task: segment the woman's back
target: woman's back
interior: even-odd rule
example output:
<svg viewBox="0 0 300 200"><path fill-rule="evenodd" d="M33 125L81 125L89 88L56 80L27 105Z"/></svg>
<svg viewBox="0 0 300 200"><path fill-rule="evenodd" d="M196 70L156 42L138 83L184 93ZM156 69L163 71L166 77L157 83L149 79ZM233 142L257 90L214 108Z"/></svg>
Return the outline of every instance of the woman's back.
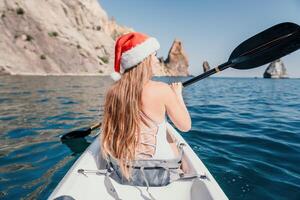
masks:
<svg viewBox="0 0 300 200"><path fill-rule="evenodd" d="M167 114L176 127L183 132L187 132L191 127L191 119L188 111L183 100L182 93L182 83L172 83L171 86L167 84L162 82L154 81L150 80L144 85L142 93L142 109L145 114L155 121L159 123L164 119L166 114Z"/></svg>
<svg viewBox="0 0 300 200"><path fill-rule="evenodd" d="M165 109L164 94L164 89L165 83L150 80L149 82L144 85L142 93L142 108L143 112L153 120L158 123L162 122L165 118L166 108Z"/></svg>
<svg viewBox="0 0 300 200"><path fill-rule="evenodd" d="M186 119L186 113L177 97L176 92L172 90L170 86L165 83L161 82L152 81L150 80L144 85L142 95L142 107L141 116L143 120L140 125L141 131L137 135L139 142L136 150L137 158L155 158L157 159L170 158L174 157L174 152L172 152L171 146L168 144L166 136L166 111L168 114L172 121L176 123L177 128L182 129L180 130L185 131L185 127L187 127L190 119Z"/></svg>

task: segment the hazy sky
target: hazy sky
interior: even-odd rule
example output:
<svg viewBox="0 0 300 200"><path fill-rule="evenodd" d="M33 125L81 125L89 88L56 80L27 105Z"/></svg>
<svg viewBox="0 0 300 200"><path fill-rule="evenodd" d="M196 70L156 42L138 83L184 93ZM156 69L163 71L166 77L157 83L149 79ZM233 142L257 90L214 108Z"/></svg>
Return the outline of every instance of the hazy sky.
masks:
<svg viewBox="0 0 300 200"><path fill-rule="evenodd" d="M220 1L212 0L192 0L188 1L170 0L103 0L99 0L100 4L107 12L110 17L113 16L119 24L125 25L132 28L136 31L142 32L157 38L162 46L157 55L166 57L173 41L176 37L183 42L183 46L188 56L190 64L190 72L194 75L202 73L202 63L206 59L212 67L221 64L227 60L233 50L239 43L261 31L278 23L289 21L300 24L300 0L253 0L249 1L233 0ZM284 57L283 60L287 68L290 77L300 77L300 49L298 51L289 55ZM256 76L261 77L266 67L265 65L256 69L243 71L232 69L227 69L217 75L219 76L252 77Z"/></svg>

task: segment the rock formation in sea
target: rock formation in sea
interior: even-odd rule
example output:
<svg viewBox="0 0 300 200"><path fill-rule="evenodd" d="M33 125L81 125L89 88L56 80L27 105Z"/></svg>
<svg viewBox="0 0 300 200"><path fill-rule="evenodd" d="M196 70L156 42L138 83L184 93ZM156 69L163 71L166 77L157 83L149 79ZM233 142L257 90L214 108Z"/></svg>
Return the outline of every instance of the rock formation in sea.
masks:
<svg viewBox="0 0 300 200"><path fill-rule="evenodd" d="M133 29L117 24L113 18L109 18L106 12L99 4L97 0L0 0L0 74L23 75L29 74L36 75L86 75L91 74L104 75L108 75L113 71L114 51L114 43L116 38L122 34L133 31ZM178 71L180 75L187 71L181 67L187 64L173 62L175 54L170 60L172 64L166 64L166 72L176 76Z"/></svg>
<svg viewBox="0 0 300 200"><path fill-rule="evenodd" d="M169 51L167 59L164 60L163 56L159 58L160 62L160 66L159 66L154 70L154 74L158 75L159 76L188 76L190 75L188 70L189 64L189 62L186 54L183 48L182 42L180 40L176 39L175 39Z"/></svg>
<svg viewBox="0 0 300 200"><path fill-rule="evenodd" d="M208 62L206 61L204 61L203 64L203 71L204 73L210 70L210 66Z"/></svg>
<svg viewBox="0 0 300 200"><path fill-rule="evenodd" d="M287 71L285 66L283 62L279 59L277 59L269 64L269 65L265 71L263 75L264 78L288 78Z"/></svg>

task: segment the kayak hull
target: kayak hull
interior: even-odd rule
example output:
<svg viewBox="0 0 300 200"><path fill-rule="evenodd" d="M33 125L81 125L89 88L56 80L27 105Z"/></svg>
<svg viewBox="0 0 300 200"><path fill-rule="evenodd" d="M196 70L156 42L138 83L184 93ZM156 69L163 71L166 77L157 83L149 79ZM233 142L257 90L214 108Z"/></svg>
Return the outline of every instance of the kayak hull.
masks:
<svg viewBox="0 0 300 200"><path fill-rule="evenodd" d="M86 175L76 172L80 169L97 170L104 169L106 163L99 152L100 152L100 140L98 136L90 146L86 149L69 170L48 198L50 200L63 196L69 196L77 200L84 199L84 200L95 199L103 199L107 200L114 199L114 197L110 195L104 183L105 175L89 174ZM191 200L200 199L205 200L218 199L228 199L218 184L205 166L191 148L177 131L168 123L167 128L169 137L175 142L181 142L185 144L183 158L187 164L189 169L189 173L196 173L208 177L204 179L196 178L198 179L181 180L173 182L166 186L158 187L150 187L149 190L155 199L174 199ZM121 199L126 199L130 200L137 199L149 199L150 197L145 187L141 187L125 185L120 184L112 179L111 178L112 183Z"/></svg>

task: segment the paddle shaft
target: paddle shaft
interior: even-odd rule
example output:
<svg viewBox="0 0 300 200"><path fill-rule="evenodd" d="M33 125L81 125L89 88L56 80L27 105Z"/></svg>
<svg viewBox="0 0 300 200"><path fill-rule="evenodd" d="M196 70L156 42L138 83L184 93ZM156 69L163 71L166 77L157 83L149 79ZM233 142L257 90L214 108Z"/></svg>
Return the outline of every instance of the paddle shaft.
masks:
<svg viewBox="0 0 300 200"><path fill-rule="evenodd" d="M193 78L192 78L189 80L182 83L183 87L185 87L189 85L193 84L193 83L205 78L221 71L222 71L227 68L231 67L233 65L231 61L229 61L227 62L222 64L212 69Z"/></svg>
<svg viewBox="0 0 300 200"><path fill-rule="evenodd" d="M237 69L251 69L268 63L272 61L282 57L299 49L300 47L300 29L299 25L290 22L286 22L274 26L266 30L259 33L240 44L238 47L236 47L230 56L228 61L208 71L193 78L182 83L183 87L185 87L205 78L219 72L224 70L230 67ZM69 138L84 137L90 134L92 130L93 130L101 126L101 124L95 124L95 125L83 131L73 131L65 135L61 138Z"/></svg>
<svg viewBox="0 0 300 200"><path fill-rule="evenodd" d="M225 69L231 67L237 69L242 69L242 70L255 68L263 65L280 58L299 49L300 47L300 26L296 24L288 22L284 22L276 25L263 31L248 39L235 48L231 54L227 62L202 74L195 77L183 83L183 88L195 82L205 78Z"/></svg>
<svg viewBox="0 0 300 200"><path fill-rule="evenodd" d="M100 121L99 123L95 124L94 125L90 127L91 131L95 129L100 127L102 124Z"/></svg>
<svg viewBox="0 0 300 200"><path fill-rule="evenodd" d="M224 70L224 69L228 68L233 65L231 61L226 62L208 71L193 78L189 80L182 83L183 87L185 87L207 77ZM102 125L101 121L100 123L95 124L86 130L82 131L80 132L82 132L81 136L83 136L83 137L90 134L94 129L98 128ZM62 139L66 139L69 135L70 137L72 132L71 132L62 136ZM73 135L72 138L74 137Z"/></svg>

